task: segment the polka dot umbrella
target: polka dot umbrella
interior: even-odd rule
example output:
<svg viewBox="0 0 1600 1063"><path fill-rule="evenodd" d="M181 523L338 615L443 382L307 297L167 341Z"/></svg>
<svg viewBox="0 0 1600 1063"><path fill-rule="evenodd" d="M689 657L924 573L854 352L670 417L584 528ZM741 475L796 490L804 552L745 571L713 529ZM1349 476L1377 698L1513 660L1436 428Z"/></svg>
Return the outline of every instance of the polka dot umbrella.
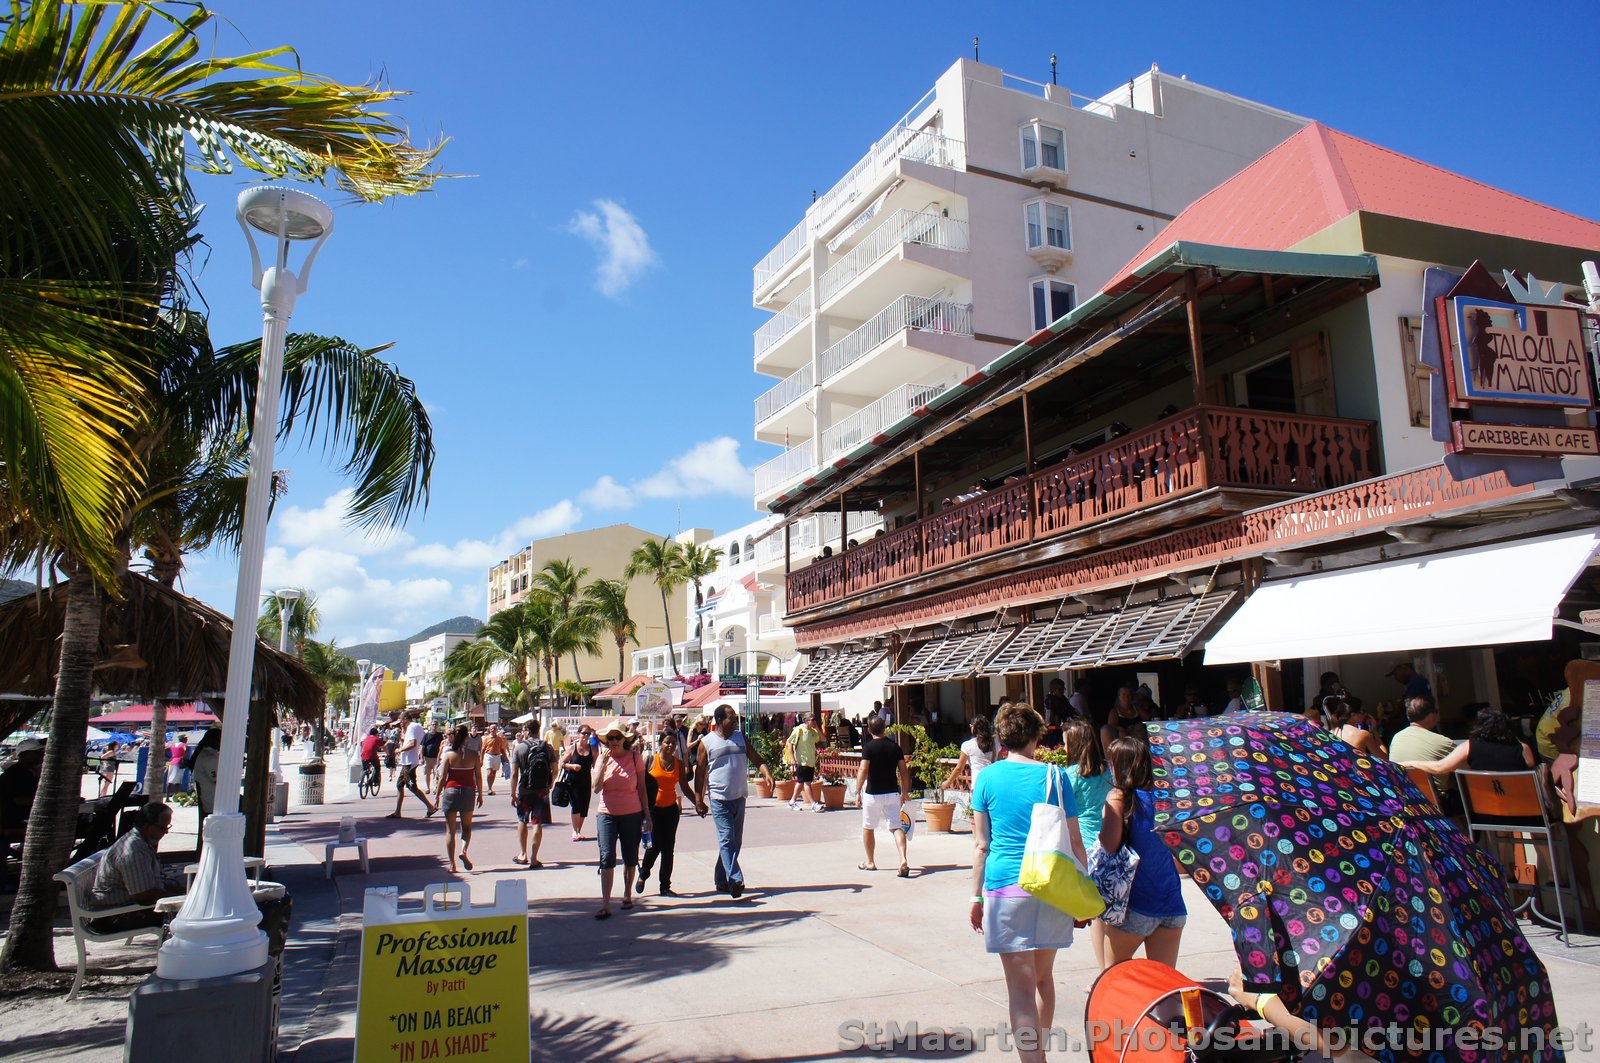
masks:
<svg viewBox="0 0 1600 1063"><path fill-rule="evenodd" d="M1197 720L1150 723L1156 830L1230 925L1247 985L1278 994L1291 1012L1330 1031L1366 1038L1363 1049L1383 1061L1476 1062L1563 1059L1554 1035L1557 1019L1545 970L1519 929L1499 864L1438 811L1397 767L1358 752L1298 715L1250 711Z"/></svg>

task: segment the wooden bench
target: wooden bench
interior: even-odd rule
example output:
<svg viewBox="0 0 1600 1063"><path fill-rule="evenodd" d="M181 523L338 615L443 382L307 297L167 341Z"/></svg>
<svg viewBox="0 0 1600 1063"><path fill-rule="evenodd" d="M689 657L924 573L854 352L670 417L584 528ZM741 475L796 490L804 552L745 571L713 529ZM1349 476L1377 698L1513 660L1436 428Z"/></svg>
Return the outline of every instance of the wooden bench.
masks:
<svg viewBox="0 0 1600 1063"><path fill-rule="evenodd" d="M76 998L86 974L86 943L122 940L130 945L137 936L152 934L160 941L164 928L160 925L112 933L97 932L89 926L90 921L109 916L140 911L154 911L154 904L130 904L104 908L92 908L88 906L89 893L100 861L107 850L102 850L74 863L52 877L65 886L70 911L71 927L77 952L77 967L75 979L66 1000L71 1001Z"/></svg>

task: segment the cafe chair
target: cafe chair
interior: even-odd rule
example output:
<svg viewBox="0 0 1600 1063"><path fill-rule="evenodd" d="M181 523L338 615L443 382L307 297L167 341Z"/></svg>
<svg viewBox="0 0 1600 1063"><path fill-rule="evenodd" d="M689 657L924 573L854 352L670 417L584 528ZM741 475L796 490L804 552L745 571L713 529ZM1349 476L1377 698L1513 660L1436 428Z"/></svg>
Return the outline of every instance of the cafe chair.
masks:
<svg viewBox="0 0 1600 1063"><path fill-rule="evenodd" d="M1490 852L1496 851L1489 843L1493 838L1509 839L1512 845L1525 845L1545 852L1552 880L1557 913L1554 920L1539 908L1541 888L1536 867L1529 882L1520 882L1515 867L1506 868L1508 889L1527 888L1530 894L1516 911L1557 930L1562 941L1572 947L1565 911L1564 890L1571 887L1578 932L1584 932L1581 904L1570 865L1564 878L1561 866L1569 853L1564 825L1551 820L1548 810L1554 807L1543 777L1537 771L1493 772L1458 770L1454 773L1460 793L1469 836Z"/></svg>

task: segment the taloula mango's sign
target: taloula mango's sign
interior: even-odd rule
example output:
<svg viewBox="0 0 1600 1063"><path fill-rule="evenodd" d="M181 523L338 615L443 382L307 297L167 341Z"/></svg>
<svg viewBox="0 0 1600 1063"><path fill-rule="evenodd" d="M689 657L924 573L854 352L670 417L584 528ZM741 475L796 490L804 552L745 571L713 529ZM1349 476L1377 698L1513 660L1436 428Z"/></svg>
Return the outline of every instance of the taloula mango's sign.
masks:
<svg viewBox="0 0 1600 1063"><path fill-rule="evenodd" d="M1454 349L1456 397L1473 402L1590 407L1594 400L1594 383L1583 341L1581 317L1577 311L1563 307L1522 305L1463 295L1452 297L1449 317Z"/></svg>

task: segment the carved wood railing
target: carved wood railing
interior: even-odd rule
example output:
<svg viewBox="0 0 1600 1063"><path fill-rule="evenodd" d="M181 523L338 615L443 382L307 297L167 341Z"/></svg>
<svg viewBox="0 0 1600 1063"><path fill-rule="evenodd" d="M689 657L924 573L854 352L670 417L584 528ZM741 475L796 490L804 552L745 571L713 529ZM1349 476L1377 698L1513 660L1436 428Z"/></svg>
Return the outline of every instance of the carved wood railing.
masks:
<svg viewBox="0 0 1600 1063"><path fill-rule="evenodd" d="M788 578L788 608L791 614L906 578L1034 541L1076 531L1211 487L1241 487L1312 493L1362 481L1374 476L1373 425L1369 422L1201 405L1056 464L999 489L955 505L866 544L792 572Z"/></svg>

